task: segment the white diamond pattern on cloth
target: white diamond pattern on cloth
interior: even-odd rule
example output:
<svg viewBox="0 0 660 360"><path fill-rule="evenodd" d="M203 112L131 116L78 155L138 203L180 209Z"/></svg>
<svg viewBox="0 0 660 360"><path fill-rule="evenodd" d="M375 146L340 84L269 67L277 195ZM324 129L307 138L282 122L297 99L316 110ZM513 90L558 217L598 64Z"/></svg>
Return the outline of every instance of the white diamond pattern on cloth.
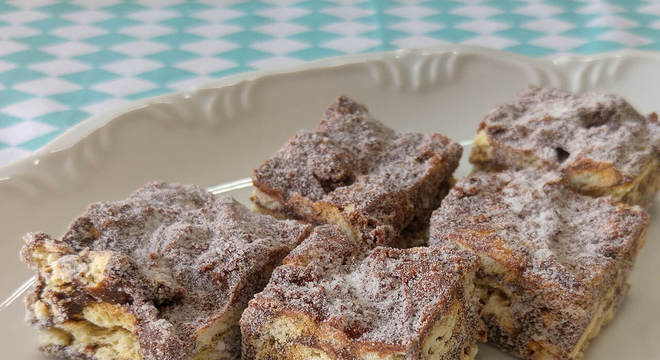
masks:
<svg viewBox="0 0 660 360"><path fill-rule="evenodd" d="M90 105L83 106L79 107L84 111L95 114L104 111L126 104L128 101L122 98L114 98L108 100L97 102Z"/></svg>
<svg viewBox="0 0 660 360"><path fill-rule="evenodd" d="M177 67L191 72L195 72L201 74L208 74L233 67L237 64L231 61L209 57L205 57L203 58L197 58L179 63L175 66Z"/></svg>
<svg viewBox="0 0 660 360"><path fill-rule="evenodd" d="M378 40L353 36L348 36L343 38L335 40L329 41L323 44L324 47L347 53L356 53L365 51L379 44Z"/></svg>
<svg viewBox="0 0 660 360"><path fill-rule="evenodd" d="M141 58L131 58L110 63L102 66L101 68L108 71L128 77L154 70L160 68L162 65L158 62L147 59Z"/></svg>
<svg viewBox="0 0 660 360"><path fill-rule="evenodd" d="M73 73L78 73L92 68L92 66L82 62L70 59L64 58L33 64L28 67L33 70L42 72L56 77ZM4 71L0 64L0 72Z"/></svg>
<svg viewBox="0 0 660 360"><path fill-rule="evenodd" d="M377 27L371 24L365 24L360 22L352 21L344 21L325 26L321 29L324 31L342 35L349 37L355 36L368 31L375 30Z"/></svg>
<svg viewBox="0 0 660 360"><path fill-rule="evenodd" d="M147 39L168 34L175 32L175 30L169 27L148 23L146 24L144 24L122 28L119 32L127 35L142 39Z"/></svg>
<svg viewBox="0 0 660 360"><path fill-rule="evenodd" d="M24 121L12 126L0 129L0 140L11 145L17 145L32 138L38 137L54 130L55 130L55 127L35 121Z"/></svg>
<svg viewBox="0 0 660 360"><path fill-rule="evenodd" d="M420 35L424 34L444 28L442 24L428 22L416 20L412 20L395 24L390 28L397 30L404 31L408 33L416 35Z"/></svg>
<svg viewBox="0 0 660 360"><path fill-rule="evenodd" d="M158 42L146 40L139 40L116 45L110 48L111 50L125 54L129 56L142 57L158 52L163 51L169 49L169 46Z"/></svg>
<svg viewBox="0 0 660 360"><path fill-rule="evenodd" d="M14 53L23 50L27 49L27 46L10 40L0 40L0 56L2 56Z"/></svg>
<svg viewBox="0 0 660 360"><path fill-rule="evenodd" d="M27 27L20 25L8 25L4 26L0 26L0 33L4 37L10 37L8 38L14 37L31 36L39 34L38 30Z"/></svg>
<svg viewBox="0 0 660 360"><path fill-rule="evenodd" d="M85 42L75 41L68 41L57 45L47 46L42 48L43 51L52 55L62 58L71 58L91 53L100 50L99 47Z"/></svg>
<svg viewBox="0 0 660 360"><path fill-rule="evenodd" d="M638 0L578 1L523 0L519 1L459 0L440 1L428 0L330 0L321 2L297 0L136 0L11 0L0 4L0 135L0 166L19 159L42 146L67 129L90 116L133 100L172 91L194 87L201 83L238 72L288 66L323 57L364 52L424 47L447 43L461 43L491 47L533 56L553 56L559 54L587 54L628 48L660 50L660 4Z"/></svg>
<svg viewBox="0 0 660 360"><path fill-rule="evenodd" d="M575 26L568 22L556 19L548 18L544 18L536 20L530 21L523 24L523 28L536 31L554 35L567 31L574 28Z"/></svg>
<svg viewBox="0 0 660 360"><path fill-rule="evenodd" d="M104 82L94 86L93 89L99 91L111 94L118 97L129 95L148 90L155 88L157 86L151 82L133 77L125 77L120 79Z"/></svg>
<svg viewBox="0 0 660 360"><path fill-rule="evenodd" d="M510 25L505 23L496 21L484 20L479 19L473 21L460 24L457 28L464 30L466 30L485 35L488 34L493 33L507 29L511 27Z"/></svg>
<svg viewBox="0 0 660 360"><path fill-rule="evenodd" d="M31 119L53 112L61 111L69 108L68 106L46 98L32 98L32 99L20 102L4 107L0 112L1 113L16 117L22 117L27 119Z"/></svg>
<svg viewBox="0 0 660 360"><path fill-rule="evenodd" d="M72 26L67 26L56 29L50 32L52 35L56 35L61 37L70 39L78 41L88 38L105 34L109 33L107 30L93 26L87 25L74 25Z"/></svg>
<svg viewBox="0 0 660 360"><path fill-rule="evenodd" d="M48 77L21 83L13 87L24 92L40 96L47 96L55 94L59 94L69 92L82 88L78 85L69 81L54 77Z"/></svg>
<svg viewBox="0 0 660 360"><path fill-rule="evenodd" d="M286 37L301 33L310 29L308 27L302 26L296 24L290 23L281 22L277 23L265 25L255 28L256 31L276 37Z"/></svg>

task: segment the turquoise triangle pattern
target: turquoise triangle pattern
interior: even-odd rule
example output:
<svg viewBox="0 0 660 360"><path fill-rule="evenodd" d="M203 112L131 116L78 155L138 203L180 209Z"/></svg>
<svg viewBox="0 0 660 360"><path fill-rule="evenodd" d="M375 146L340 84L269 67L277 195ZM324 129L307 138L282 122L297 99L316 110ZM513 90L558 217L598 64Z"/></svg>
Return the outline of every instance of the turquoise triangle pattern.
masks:
<svg viewBox="0 0 660 360"><path fill-rule="evenodd" d="M9 4L4 3L0 3L0 13L10 13L19 9L15 6L13 6Z"/></svg>
<svg viewBox="0 0 660 360"><path fill-rule="evenodd" d="M83 89L75 91L52 95L51 98L62 103L71 104L78 104L79 106L83 106L92 104L113 98L110 94L103 93L89 89ZM92 84L92 80L88 82L81 82L81 84L90 85Z"/></svg>
<svg viewBox="0 0 660 360"><path fill-rule="evenodd" d="M18 91L14 90L4 90L0 92L0 107L3 107L30 99L32 96L23 92Z"/></svg>
<svg viewBox="0 0 660 360"><path fill-rule="evenodd" d="M0 74L0 83L10 86L23 82L29 81L45 77L44 73L24 68L18 68L1 73Z"/></svg>
<svg viewBox="0 0 660 360"><path fill-rule="evenodd" d="M248 13L254 13L265 9L272 8L275 6L270 4L258 1L248 1L244 2L241 2L237 4L233 4L229 6L229 8L242 11Z"/></svg>
<svg viewBox="0 0 660 360"><path fill-rule="evenodd" d="M179 31L193 26L197 26L210 23L208 21L197 18L193 18L186 16L181 16L172 18L159 22L159 24L163 25L179 30Z"/></svg>
<svg viewBox="0 0 660 360"><path fill-rule="evenodd" d="M168 65L187 60L194 58L198 55L187 51L177 49L173 49L152 54L147 56L148 60L149 59L155 60Z"/></svg>
<svg viewBox="0 0 660 360"><path fill-rule="evenodd" d="M584 45L579 46L571 50L578 54L594 54L602 51L602 49L606 49L606 51L612 51L620 49L624 46L620 43L609 41L604 41L596 40L588 43Z"/></svg>
<svg viewBox="0 0 660 360"><path fill-rule="evenodd" d="M94 26L102 28L111 31L116 32L116 31L125 27L138 25L142 23L141 22L128 18L120 17L116 17L107 20L96 22L95 21Z"/></svg>
<svg viewBox="0 0 660 360"><path fill-rule="evenodd" d="M79 6L73 5L67 2L61 2L56 4L48 5L37 8L39 11L43 11L55 15L60 15L76 11L83 9L83 8Z"/></svg>
<svg viewBox="0 0 660 360"><path fill-rule="evenodd" d="M194 76L194 74L190 72L183 70L171 67L164 67L157 70L152 71L140 74L139 77L147 80L154 81L158 81L161 79L168 79L168 82L173 82L182 80Z"/></svg>
<svg viewBox="0 0 660 360"><path fill-rule="evenodd" d="M168 7L168 9L176 12L184 14L188 14L196 12L207 9L211 9L213 7L206 4L199 3L193 2L184 2L184 3L173 5Z"/></svg>
<svg viewBox="0 0 660 360"><path fill-rule="evenodd" d="M328 25L339 21L341 19L332 15L323 14L316 11L314 13L298 18L292 21L294 23L308 26L315 29L319 29L326 25Z"/></svg>
<svg viewBox="0 0 660 360"><path fill-rule="evenodd" d="M6 56L0 58L6 61L23 65L27 65L35 63L44 62L48 60L54 59L54 56L42 51L35 49L30 49L22 51L16 52Z"/></svg>
<svg viewBox="0 0 660 360"><path fill-rule="evenodd" d="M23 121L21 118L16 117L0 113L0 129L8 127L19 123ZM2 144L1 141L0 144Z"/></svg>
<svg viewBox="0 0 660 360"><path fill-rule="evenodd" d="M204 38L193 34L185 33L175 33L173 34L169 34L160 36L153 39L154 40L166 44L170 46L179 46L183 44L201 40Z"/></svg>
<svg viewBox="0 0 660 360"><path fill-rule="evenodd" d="M38 30L44 33L46 33L51 30L61 27L72 25L75 23L58 17L49 17L42 19L33 21L26 24L30 27Z"/></svg>
<svg viewBox="0 0 660 360"><path fill-rule="evenodd" d="M260 32L250 31L239 31L241 32L236 32L223 37L224 40L228 40L239 44L243 47L247 47L252 44L258 42L267 40L272 39L272 36L267 35Z"/></svg>
<svg viewBox="0 0 660 360"><path fill-rule="evenodd" d="M128 57L123 54L109 50L102 50L94 52L87 54L74 57L80 61L93 64L96 66L101 66L106 64L115 62L126 59Z"/></svg>
<svg viewBox="0 0 660 360"><path fill-rule="evenodd" d="M65 129L72 126L89 117L89 113L84 112L77 110L68 110L64 111L60 111L51 113L38 117L37 117L32 120L48 124L56 127L60 129Z"/></svg>
<svg viewBox="0 0 660 360"><path fill-rule="evenodd" d="M66 40L60 37L47 34L38 34L40 35L28 36L20 38L16 38L17 41L35 48L43 47L60 43Z"/></svg>

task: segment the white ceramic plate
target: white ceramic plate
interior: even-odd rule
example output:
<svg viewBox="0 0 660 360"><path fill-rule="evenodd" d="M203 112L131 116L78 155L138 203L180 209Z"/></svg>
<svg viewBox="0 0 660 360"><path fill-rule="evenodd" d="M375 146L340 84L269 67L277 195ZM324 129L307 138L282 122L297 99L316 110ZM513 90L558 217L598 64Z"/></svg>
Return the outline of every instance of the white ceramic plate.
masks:
<svg viewBox="0 0 660 360"><path fill-rule="evenodd" d="M0 170L0 225L2 260L0 264L0 297L9 293L32 274L17 260L22 234L30 231L45 231L58 236L76 215L81 214L89 202L123 198L146 181L157 179L208 186L245 177L298 129L315 127L324 108L339 94L348 95L367 105L376 118L399 130L438 131L456 140L471 140L478 123L490 108L513 97L516 92L530 84L558 87L579 92L590 90L613 92L626 96L642 113L658 110L658 85L660 81L660 55L654 53L624 52L594 56L540 60L479 48L454 45L430 49L353 56L319 61L285 71L242 74L224 79L195 90L176 93L145 100L87 120L66 133L29 158ZM652 224L646 244L631 278L632 288L614 323L605 328L586 353L585 359L653 359L660 355L660 288L657 283L660 278L660 224L656 199ZM36 333L23 324L23 303L18 301L0 315L0 357L7 359L41 359L36 347ZM483 345L478 359L510 359ZM242 201L250 191L246 189L233 194ZM464 161L457 175L465 174L470 168Z"/></svg>

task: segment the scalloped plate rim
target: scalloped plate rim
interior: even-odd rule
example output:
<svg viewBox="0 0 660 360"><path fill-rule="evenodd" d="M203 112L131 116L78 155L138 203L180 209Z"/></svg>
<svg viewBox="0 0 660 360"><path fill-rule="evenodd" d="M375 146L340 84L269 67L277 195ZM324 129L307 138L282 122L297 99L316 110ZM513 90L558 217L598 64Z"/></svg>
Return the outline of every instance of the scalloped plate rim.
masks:
<svg viewBox="0 0 660 360"><path fill-rule="evenodd" d="M251 81L275 75L291 74L306 71L329 68L381 59L448 53L473 53L481 56L504 57L531 65L537 68L544 68L556 71L558 66L564 66L574 63L582 63L598 61L614 58L629 58L633 57L651 59L660 62L660 52L627 49L588 55L561 55L554 57L538 58L480 46L457 44L444 44L430 47L424 47L401 49L391 51L353 54L320 59L288 67L253 71L231 75L210 82L199 84L188 89L181 90L133 101L91 116L70 128L33 153L22 159L4 166L0 167L0 183L13 177L23 172L49 154L67 150L98 129L108 125L115 119L128 112L155 104L162 103L170 103L181 97L193 96L198 91L210 89L217 89L237 84L244 81Z"/></svg>

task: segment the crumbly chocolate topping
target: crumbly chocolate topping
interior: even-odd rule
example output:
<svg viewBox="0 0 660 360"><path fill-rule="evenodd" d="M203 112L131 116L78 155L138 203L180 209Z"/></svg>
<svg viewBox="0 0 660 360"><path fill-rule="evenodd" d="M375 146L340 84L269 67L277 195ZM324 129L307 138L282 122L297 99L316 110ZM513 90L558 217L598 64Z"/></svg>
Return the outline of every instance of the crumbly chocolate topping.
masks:
<svg viewBox="0 0 660 360"><path fill-rule="evenodd" d="M260 190L284 203L301 197L311 202L323 201L331 204L341 211L346 211L352 225L366 234L382 225L381 232L393 231L395 236L416 217L430 207L443 182L447 181L457 166L462 152L462 146L439 134L397 133L371 117L365 107L342 95L328 108L315 131L301 130L271 158L253 172L253 182ZM305 218L305 216L292 210L290 215Z"/></svg>
<svg viewBox="0 0 660 360"><path fill-rule="evenodd" d="M453 300L463 299L465 276L476 269L476 258L467 252L443 247L414 248L405 250L382 247L369 249L350 240L335 227L323 226L318 228L301 245L284 260L284 264L274 271L268 286L251 301L241 320L241 326L244 334L258 334L261 326L278 314L287 313L302 313L312 318L315 322L331 326L345 333L351 341L364 343L370 342L404 348L419 340L421 330L431 322L439 319L433 316L439 308L447 310ZM465 335L477 337L477 330L472 329ZM356 256L360 251L364 251L365 256Z"/></svg>
<svg viewBox="0 0 660 360"><path fill-rule="evenodd" d="M487 114L479 129L486 132L494 146L497 165L516 168L516 164L509 163L507 154L511 151L520 151L532 154L539 158L549 167L558 169L577 164L581 161L588 160L600 163L611 164L620 174L625 181L629 181L639 175L649 160L660 158L660 122L655 114L646 117L639 114L625 99L616 95L591 93L576 95L562 90L536 87L532 86L518 94L515 100L497 107Z"/></svg>
<svg viewBox="0 0 660 360"><path fill-rule="evenodd" d="M69 304L70 310L80 309L86 302L105 301L122 304L138 319L138 334L144 359L179 359L189 355L195 339L195 332L228 311L241 310L252 295L265 285L270 270L311 231L310 226L293 221L278 221L271 217L252 213L245 207L229 197L216 197L197 187L154 182L146 185L125 200L92 204L84 215L75 220L61 240L52 239L47 234L33 233L25 236L26 245L21 252L23 261L36 271L40 270L36 259L32 259L33 251L47 241L59 247L64 255L74 261L91 251L99 250L112 252L111 261L104 271L104 283L99 293L87 294L71 300L81 303ZM64 311L64 318L52 319L36 325L44 327L66 320L72 311ZM38 287L37 297L50 295L41 293L43 285Z"/></svg>
<svg viewBox="0 0 660 360"><path fill-rule="evenodd" d="M618 271L629 268L636 254L648 223L648 214L641 207L621 205L608 198L593 198L581 195L559 183L559 175L553 172L541 173L536 170L524 170L495 173L478 172L459 181L432 216L431 245L452 241L462 243L479 254L484 254L499 261L527 287L538 291L539 295L587 304L600 298L609 287Z"/></svg>

